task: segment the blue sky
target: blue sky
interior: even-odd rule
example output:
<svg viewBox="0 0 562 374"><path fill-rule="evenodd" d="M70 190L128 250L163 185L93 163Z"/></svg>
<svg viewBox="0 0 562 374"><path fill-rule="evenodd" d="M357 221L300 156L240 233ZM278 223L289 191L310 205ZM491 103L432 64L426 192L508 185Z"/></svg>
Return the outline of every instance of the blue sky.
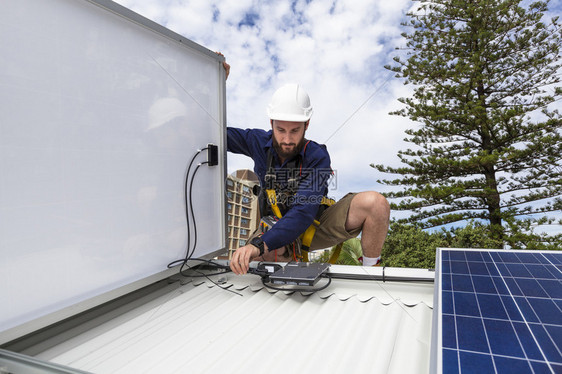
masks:
<svg viewBox="0 0 562 374"><path fill-rule="evenodd" d="M397 150L409 148L403 140L405 129L418 126L406 118L392 116L387 113L402 107L396 98L409 96L413 90L382 67L386 64L392 64L395 48L405 45L399 23L406 20L406 14L415 3L409 0L290 0L266 1L248 0L116 0L121 4L212 50L223 52L232 68L227 84L227 117L229 126L267 128L269 124L265 109L275 89L287 82L298 82L309 92L314 110L307 138L326 144L332 159L332 167L337 173L337 186L329 194L340 199L346 192L367 190L386 191L388 187L378 184L377 179L393 177L380 174L368 165L372 163L398 166ZM253 162L246 157L228 154L229 172L239 168L253 168ZM561 14L562 1L553 0L550 6L553 14Z"/></svg>

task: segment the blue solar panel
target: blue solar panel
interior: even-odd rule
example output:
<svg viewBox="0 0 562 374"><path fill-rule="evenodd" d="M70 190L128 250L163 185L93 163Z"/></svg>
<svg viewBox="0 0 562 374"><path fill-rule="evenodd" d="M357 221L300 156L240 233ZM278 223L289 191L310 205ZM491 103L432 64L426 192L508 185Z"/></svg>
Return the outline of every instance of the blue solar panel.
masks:
<svg viewBox="0 0 562 374"><path fill-rule="evenodd" d="M436 298L435 309L437 326L434 347L437 353L432 364L432 371L446 373L562 373L562 251L461 250L457 249L439 249L436 279Z"/></svg>

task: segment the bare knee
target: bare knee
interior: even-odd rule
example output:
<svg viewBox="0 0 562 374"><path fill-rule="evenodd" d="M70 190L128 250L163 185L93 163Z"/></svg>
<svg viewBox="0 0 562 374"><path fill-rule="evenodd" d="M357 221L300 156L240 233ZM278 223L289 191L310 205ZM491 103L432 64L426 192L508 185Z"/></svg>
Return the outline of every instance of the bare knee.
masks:
<svg viewBox="0 0 562 374"><path fill-rule="evenodd" d="M383 217L386 217L390 215L390 206L386 198L381 194L375 191L367 191L358 194L357 197L361 197L360 198L361 207L365 210L372 215Z"/></svg>
<svg viewBox="0 0 562 374"><path fill-rule="evenodd" d="M363 226L367 220L381 222L388 224L390 213L390 207L386 198L379 193L374 191L367 191L356 194L352 200L346 223L346 229L349 230Z"/></svg>

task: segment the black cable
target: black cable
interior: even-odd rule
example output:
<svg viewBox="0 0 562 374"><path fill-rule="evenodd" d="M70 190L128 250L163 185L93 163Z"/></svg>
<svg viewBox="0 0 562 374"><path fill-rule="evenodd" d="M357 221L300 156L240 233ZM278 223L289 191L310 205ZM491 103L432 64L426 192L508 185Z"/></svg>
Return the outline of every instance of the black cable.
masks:
<svg viewBox="0 0 562 374"><path fill-rule="evenodd" d="M191 238L190 236L191 232L189 222L189 213L188 206L191 205L191 196L188 201L188 184L190 173L191 168L197 156L203 151L208 149L208 146L202 149L197 151L193 156L186 171L184 181L184 205L186 222L187 234L186 256L182 259L175 260L168 264L167 267L170 268L180 263L183 265L186 264L190 257L190 246ZM195 175L195 171L191 179L190 189L193 183L193 178Z"/></svg>
<svg viewBox="0 0 562 374"><path fill-rule="evenodd" d="M203 274L208 280L218 287L222 289L233 293L239 296L244 296L241 293L234 291L230 289L228 288L230 287L224 287L210 279L208 275Z"/></svg>
<svg viewBox="0 0 562 374"><path fill-rule="evenodd" d="M232 271L229 266L216 263L210 260L203 259L199 258L194 258L189 260L194 261L200 261L219 269L222 269L223 271L209 274L205 274L208 276L219 275L228 273ZM199 277L206 276L204 275L193 275L185 274L183 270L180 270L180 274L183 276L188 277ZM196 269L188 265L184 265L189 269L186 270L190 270L198 272L199 274L203 274Z"/></svg>
<svg viewBox="0 0 562 374"><path fill-rule="evenodd" d="M210 278L212 276L225 274L231 272L231 270L229 266L219 264L214 262L210 260L196 258L190 260L195 261L199 261L204 262L208 264L224 270L216 273L206 274L186 264L182 264L182 266L180 269L180 274L185 277L189 277L193 278L200 277L204 277L216 286L222 289L233 293L240 296L244 296L242 294L235 291L231 290L227 287L224 287L216 282ZM199 274L194 275L184 274L183 269L184 265L188 267L188 271L189 270L193 271Z"/></svg>
<svg viewBox="0 0 562 374"><path fill-rule="evenodd" d="M224 270L219 272L208 274L206 274L188 265L181 265L183 266L179 273L185 277L204 277L217 286L223 289L234 293L241 296L241 294L222 286L208 277L212 276L226 274L232 271L228 265L222 265L209 260L195 258L191 261L200 261L208 264L208 265ZM267 270L250 268L247 273L260 276L263 285L268 288L279 291L306 292L314 293L325 289L332 283L332 276L327 272L322 278L328 278L328 281L323 286L316 288L300 287L296 288L292 286L286 287L276 287L268 283L270 273ZM183 268L184 266L188 266L188 269L199 274L194 275L186 274Z"/></svg>
<svg viewBox="0 0 562 374"><path fill-rule="evenodd" d="M193 211L192 195L193 185L194 180L197 172L202 165L207 164L210 162L206 161L197 165L192 177L189 189L189 199L190 203L189 208L193 222L193 226L194 240L193 249L190 254L189 251L189 247L188 250L188 254L186 258L186 262L192 257L195 251L197 243L197 231L196 222Z"/></svg>
<svg viewBox="0 0 562 374"><path fill-rule="evenodd" d="M189 210L186 203L186 219L189 220L189 213L191 213L192 220L194 241L192 250L190 246L189 240L188 243L186 256L181 262L181 266L179 272L183 275L182 273L184 268L192 257L195 252L197 243L197 227L195 218L193 210L192 195L193 183L196 174L200 167L204 164L208 164L208 161L206 161L197 165L196 169L194 170L189 188L189 193L186 192L186 202L187 200L187 195L189 195ZM174 261L177 263L178 261ZM189 229L188 234L189 236Z"/></svg>
<svg viewBox="0 0 562 374"><path fill-rule="evenodd" d="M192 195L193 183L196 174L200 167L204 164L208 164L208 161L198 164L196 168L193 173L190 184L188 193L186 188L186 201L189 201L189 210L187 203L186 204L186 220L189 221L189 214L190 212L193 224L193 229L194 241L192 250L190 249L189 240L188 244L186 256L181 262L182 263L179 272L183 275L182 273L185 266L188 266L187 263L192 257L195 252L196 247L197 243L197 229L196 222L193 210ZM177 263L178 261L174 261ZM188 234L189 236L189 229Z"/></svg>
<svg viewBox="0 0 562 374"><path fill-rule="evenodd" d="M244 296L241 294L228 288L231 286L225 287L216 282L210 278L212 276L225 274L231 271L229 267L220 265L207 260L201 259L192 259L195 260L206 262L210 264L219 268L223 269L225 270L217 273L206 274L198 270L187 265L191 271L199 273L195 275L188 275L180 271L180 273L182 276L194 278L199 277L204 277L216 286L222 289L233 293L239 296Z"/></svg>

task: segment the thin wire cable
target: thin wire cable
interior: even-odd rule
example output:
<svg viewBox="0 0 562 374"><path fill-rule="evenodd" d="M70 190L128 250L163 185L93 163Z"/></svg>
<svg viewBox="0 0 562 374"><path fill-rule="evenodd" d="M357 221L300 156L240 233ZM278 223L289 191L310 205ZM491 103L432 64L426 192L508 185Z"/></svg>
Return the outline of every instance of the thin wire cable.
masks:
<svg viewBox="0 0 562 374"><path fill-rule="evenodd" d="M190 277L199 277L203 276L204 277L216 286L222 289L233 293L239 296L244 296L240 293L232 290L228 287L224 287L216 282L210 278L210 276L217 275L225 274L229 272L227 271L226 271L219 273L210 274L206 274L196 269L189 267L189 270L193 271L201 275L195 276L193 275L189 276L182 273L183 276Z"/></svg>
<svg viewBox="0 0 562 374"><path fill-rule="evenodd" d="M153 56L149 54L149 55L158 66L176 83L193 101L211 118L217 125L221 126L221 123L210 114L203 105L198 102L180 83L175 77L156 60Z"/></svg>
<svg viewBox="0 0 562 374"><path fill-rule="evenodd" d="M417 320L412 316L401 302L398 302L398 299L396 299L383 287L381 283L376 280L373 275L368 273L363 265L362 267L361 265L362 270L370 277L372 277L374 281L376 281L377 284L391 299L398 304L402 310L413 320L417 322ZM383 268L383 278L384 276L384 266Z"/></svg>
<svg viewBox="0 0 562 374"><path fill-rule="evenodd" d="M390 74L382 84L363 102L345 121L322 143L325 144L351 120L355 115L358 112L379 92L394 75L395 74Z"/></svg>
<svg viewBox="0 0 562 374"><path fill-rule="evenodd" d="M180 275L189 278L204 277L212 283L218 287L222 289L233 293L239 296L243 296L241 293L231 290L227 287L224 287L210 278L211 276L227 274L227 273L231 272L230 267L218 264L210 260L196 258L190 260L195 261L199 261L204 262L208 264L223 270L223 271L215 273L207 274L202 272L197 269L190 266L185 263L184 262L180 268ZM186 274L183 269L185 265L189 269L186 269L194 272L198 275L192 275Z"/></svg>

